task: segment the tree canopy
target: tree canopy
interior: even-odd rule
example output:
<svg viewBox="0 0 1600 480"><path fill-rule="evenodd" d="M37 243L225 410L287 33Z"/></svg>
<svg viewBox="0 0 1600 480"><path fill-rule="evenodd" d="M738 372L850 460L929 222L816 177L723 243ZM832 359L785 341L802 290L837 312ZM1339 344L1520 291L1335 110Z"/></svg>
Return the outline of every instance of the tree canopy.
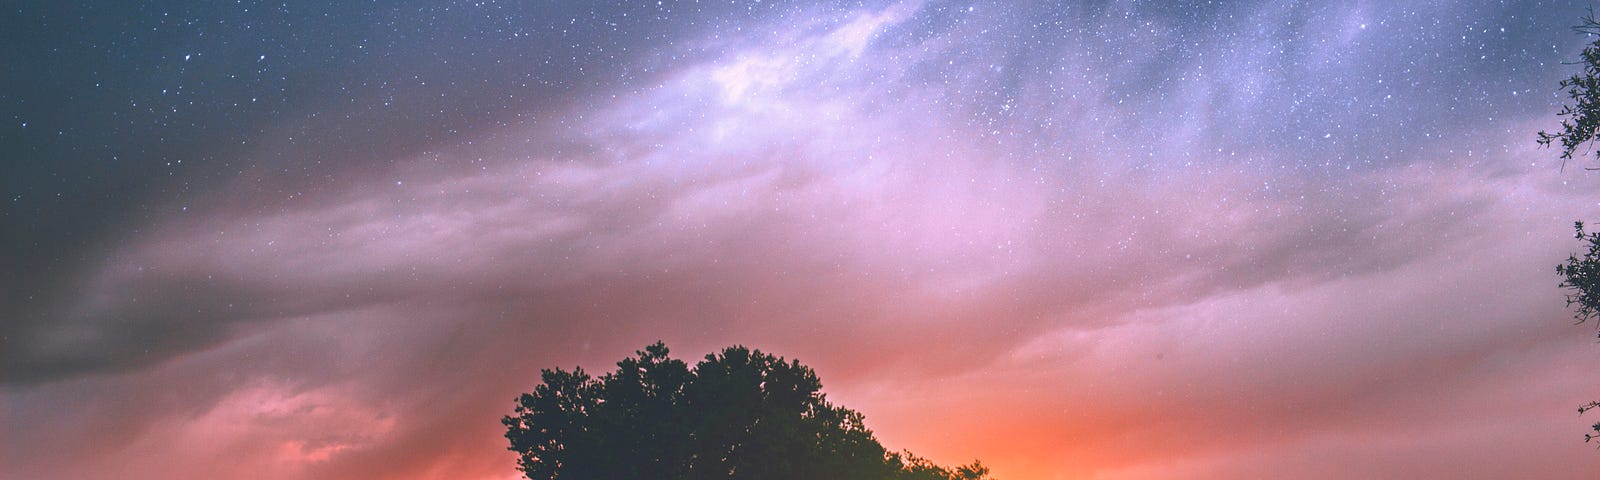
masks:
<svg viewBox="0 0 1600 480"><path fill-rule="evenodd" d="M977 462L950 470L906 452L888 452L873 436L860 413L829 403L813 370L799 363L736 345L707 356L693 367L670 357L668 348L660 341L617 363L617 369L595 379L581 368L542 370L542 383L516 400L515 413L502 419L511 450L519 455L519 467L529 479L702 479L979 480L988 478L988 469Z"/></svg>

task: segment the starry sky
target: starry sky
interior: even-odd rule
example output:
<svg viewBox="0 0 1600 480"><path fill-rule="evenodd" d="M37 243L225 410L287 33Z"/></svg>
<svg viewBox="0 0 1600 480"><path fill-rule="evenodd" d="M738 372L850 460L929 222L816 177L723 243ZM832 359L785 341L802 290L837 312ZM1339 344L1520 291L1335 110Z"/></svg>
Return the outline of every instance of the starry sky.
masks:
<svg viewBox="0 0 1600 480"><path fill-rule="evenodd" d="M1587 39L1571 31L1588 2L1450 1L1234 2L674 1L7 2L0 32L0 478L510 479L519 476L498 420L546 367L598 370L658 339L688 360L736 343L797 359L818 370L831 400L862 412L882 443L952 465L980 458L1004 480L1298 478L1591 478L1600 461L1575 407L1600 395L1594 325L1574 326L1552 268L1577 248L1570 223L1595 217L1600 177L1534 144L1534 132L1558 128L1559 86Z"/></svg>

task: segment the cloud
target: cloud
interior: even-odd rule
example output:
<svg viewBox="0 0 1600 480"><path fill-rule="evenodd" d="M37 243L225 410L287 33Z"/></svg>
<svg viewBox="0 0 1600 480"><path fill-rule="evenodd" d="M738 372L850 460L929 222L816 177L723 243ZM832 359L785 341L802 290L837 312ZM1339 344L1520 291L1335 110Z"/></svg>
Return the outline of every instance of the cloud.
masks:
<svg viewBox="0 0 1600 480"><path fill-rule="evenodd" d="M335 170L306 190L302 178L259 166L201 201L131 231L38 320L19 328L3 363L6 431L40 432L36 442L5 445L7 472L26 477L83 477L115 470L135 479L250 474L266 478L503 478L515 473L495 422L544 367L580 365L596 371L644 344L663 338L683 358L742 342L818 367L834 400L863 411L884 442L950 463L981 457L1005 478L1230 478L1328 470L1345 477L1410 470L1468 475L1518 471L1576 478L1574 454L1557 432L1582 394L1571 379L1588 343L1567 324L1547 266L1564 255L1567 224L1594 190L1527 163L1526 123L1449 120L1450 140L1372 134L1365 123L1331 136L1324 119L1297 109L1294 76L1271 65L1360 52L1271 50L1278 37L1336 38L1335 50L1366 41L1345 27L1374 12L1351 10L1326 32L1300 24L1238 37L1206 33L1158 12L1104 8L1059 13L1061 23L1022 30L1024 15L991 7L956 9L933 1L770 19L734 35L707 35L696 56L656 71L648 85L532 112L540 121L488 129L471 141ZM1332 93L1373 94L1353 87L1306 93L1308 106L1341 123L1381 104L1334 109ZM1527 440L1502 470L1463 470L1450 462L1506 452L1498 438ZM1380 67L1353 60L1308 66L1360 74ZM1367 147L1437 153L1372 161ZM1239 18L1303 18L1270 4ZM1029 34L1062 34L1064 45L1029 40ZM88 449L87 461L62 458L72 445Z"/></svg>

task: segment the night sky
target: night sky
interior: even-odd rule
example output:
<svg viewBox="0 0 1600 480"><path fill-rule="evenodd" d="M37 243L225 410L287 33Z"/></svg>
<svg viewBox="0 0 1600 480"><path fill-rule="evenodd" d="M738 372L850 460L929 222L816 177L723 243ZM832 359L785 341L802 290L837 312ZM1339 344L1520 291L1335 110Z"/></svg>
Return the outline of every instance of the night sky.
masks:
<svg viewBox="0 0 1600 480"><path fill-rule="evenodd" d="M1600 458L1575 407L1600 396L1594 325L1574 326L1553 268L1578 248L1571 222L1599 219L1600 159L1561 160L1534 142L1536 131L1558 129L1559 86L1587 39L1571 30L1589 3L1472 1L1222 2L513 2L7 2L0 35L0 478L512 479L519 475L498 421L546 367L599 370L659 339L687 360L740 343L816 367L831 400L862 412L882 443L951 465L981 458L1003 480L1102 479L1594 478Z"/></svg>

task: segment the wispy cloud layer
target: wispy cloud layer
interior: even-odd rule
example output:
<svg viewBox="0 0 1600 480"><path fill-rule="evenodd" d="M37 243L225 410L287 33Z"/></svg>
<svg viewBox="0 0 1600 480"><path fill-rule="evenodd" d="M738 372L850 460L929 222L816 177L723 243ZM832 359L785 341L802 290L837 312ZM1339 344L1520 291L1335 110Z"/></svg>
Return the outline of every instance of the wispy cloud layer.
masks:
<svg viewBox="0 0 1600 480"><path fill-rule="evenodd" d="M515 473L495 422L544 367L580 365L595 370L658 338L687 358L733 342L751 345L817 366L834 400L863 411L884 443L955 463L979 456L1003 478L1581 478L1598 464L1571 409L1591 396L1593 342L1568 322L1551 268L1570 248L1568 225L1592 210L1597 181L1562 173L1530 141L1550 112L1548 99L1526 102L1521 91L1546 92L1555 65L1527 65L1530 36L1494 37L1493 21L1383 5L1227 6L1199 24L1152 6L1025 7L909 2L858 8L800 8L726 29L690 32L644 61L651 81L604 87L454 143L328 169L315 181L280 173L262 159L223 186L128 230L58 295L9 330L0 408L5 434L0 471L22 478L128 477L387 478L509 478ZM1457 59L1468 78L1421 72ZM1491 58L1525 70L1493 71Z"/></svg>

